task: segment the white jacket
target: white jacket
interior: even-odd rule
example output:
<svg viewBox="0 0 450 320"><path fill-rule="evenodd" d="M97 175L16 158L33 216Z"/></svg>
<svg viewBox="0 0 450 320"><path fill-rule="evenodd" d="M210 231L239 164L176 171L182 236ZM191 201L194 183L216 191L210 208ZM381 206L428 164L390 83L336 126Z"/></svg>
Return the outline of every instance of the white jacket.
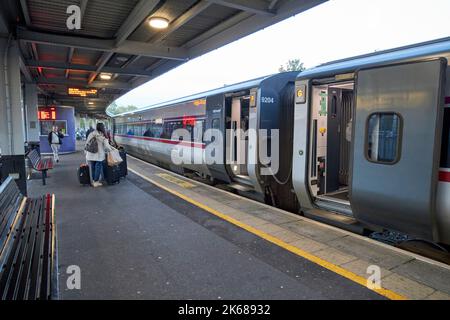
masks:
<svg viewBox="0 0 450 320"><path fill-rule="evenodd" d="M96 153L86 152L86 160L89 161L104 161L105 159L105 152L110 152L112 149L107 138L97 130L95 130L91 133L90 133L86 141L86 145L94 136L97 140L98 148L98 152Z"/></svg>

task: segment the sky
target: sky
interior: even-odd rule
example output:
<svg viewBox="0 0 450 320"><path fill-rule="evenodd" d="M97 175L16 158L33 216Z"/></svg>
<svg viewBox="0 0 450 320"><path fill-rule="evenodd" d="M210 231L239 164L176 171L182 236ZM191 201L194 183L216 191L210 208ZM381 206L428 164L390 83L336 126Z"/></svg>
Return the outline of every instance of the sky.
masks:
<svg viewBox="0 0 450 320"><path fill-rule="evenodd" d="M307 69L329 61L425 41L450 36L450 0L331 0L323 4L190 61L138 87L116 100L119 105L133 105L143 107L158 103L278 72L278 68L290 59L300 59Z"/></svg>

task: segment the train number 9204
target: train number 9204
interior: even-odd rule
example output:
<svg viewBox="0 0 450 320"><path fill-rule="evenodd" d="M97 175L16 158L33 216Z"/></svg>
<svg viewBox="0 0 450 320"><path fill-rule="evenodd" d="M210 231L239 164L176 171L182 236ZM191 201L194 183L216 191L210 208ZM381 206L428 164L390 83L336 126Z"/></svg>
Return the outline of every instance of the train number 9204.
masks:
<svg viewBox="0 0 450 320"><path fill-rule="evenodd" d="M264 103L268 103L272 104L275 103L275 99L272 97L261 97L261 102Z"/></svg>

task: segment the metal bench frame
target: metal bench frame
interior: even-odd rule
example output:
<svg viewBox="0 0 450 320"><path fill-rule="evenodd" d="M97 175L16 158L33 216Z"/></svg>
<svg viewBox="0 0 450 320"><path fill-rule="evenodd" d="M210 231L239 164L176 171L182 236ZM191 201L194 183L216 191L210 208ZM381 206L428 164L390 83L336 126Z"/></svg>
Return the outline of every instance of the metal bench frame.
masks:
<svg viewBox="0 0 450 320"><path fill-rule="evenodd" d="M27 153L27 157L30 161L34 170L40 171L42 174L42 181L43 185L46 185L47 172L49 169L53 169L53 159L51 158L43 158L41 157L36 149L34 149Z"/></svg>
<svg viewBox="0 0 450 320"><path fill-rule="evenodd" d="M55 197L49 194L36 199L28 198L22 195L13 179L9 176L0 186L0 300L45 300L58 298L57 257L56 228L54 207Z"/></svg>

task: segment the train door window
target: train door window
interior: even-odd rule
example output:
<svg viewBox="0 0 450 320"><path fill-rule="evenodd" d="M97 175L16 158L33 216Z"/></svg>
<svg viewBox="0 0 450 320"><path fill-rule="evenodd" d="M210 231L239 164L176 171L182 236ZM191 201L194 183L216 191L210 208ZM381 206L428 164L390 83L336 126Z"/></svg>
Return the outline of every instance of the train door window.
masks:
<svg viewBox="0 0 450 320"><path fill-rule="evenodd" d="M444 109L444 113L443 134L442 145L441 160L441 167L446 168L450 168L450 107L448 107Z"/></svg>
<svg viewBox="0 0 450 320"><path fill-rule="evenodd" d="M196 129L197 130L193 132L195 133L196 131L196 135L195 140L197 142L203 142L203 137L205 129L205 120L203 119L200 120L196 120L195 125Z"/></svg>
<svg viewBox="0 0 450 320"><path fill-rule="evenodd" d="M384 164L394 164L398 162L400 158L401 130L402 130L402 119L397 113L375 113L370 115L367 122L366 145L366 156L369 161Z"/></svg>
<svg viewBox="0 0 450 320"><path fill-rule="evenodd" d="M211 127L213 129L221 130L220 129L220 120L219 118L215 118L212 120Z"/></svg>

